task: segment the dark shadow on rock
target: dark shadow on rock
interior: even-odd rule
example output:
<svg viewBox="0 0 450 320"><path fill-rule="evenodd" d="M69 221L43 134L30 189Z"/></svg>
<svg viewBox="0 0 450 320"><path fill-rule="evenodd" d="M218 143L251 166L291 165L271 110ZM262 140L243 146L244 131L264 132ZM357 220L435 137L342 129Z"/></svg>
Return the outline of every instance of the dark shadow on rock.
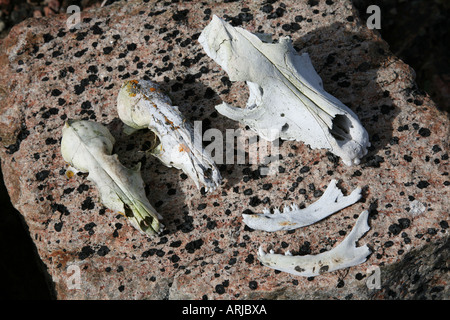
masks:
<svg viewBox="0 0 450 320"><path fill-rule="evenodd" d="M418 88L417 93L423 96L422 89L429 94L439 109L447 112L447 117L450 117L450 102L448 95L450 80L450 66L447 61L450 54L450 43L444 40L449 38L450 22L448 18L450 14L450 3L446 1L413 0L409 1L387 0L352 0L362 20L366 21L372 15L371 11L367 12L367 8L371 5L376 5L380 8L381 22L381 29L377 30L385 41L389 43L392 52L415 70Z"/></svg>
<svg viewBox="0 0 450 320"><path fill-rule="evenodd" d="M174 105L178 106L180 111L187 120L194 124L195 121L201 121L201 127L203 147L211 146L216 141L207 137L208 135L207 131L211 129L217 129L222 138L216 145L222 144L222 157L218 156L214 153L212 156L216 160L216 164L223 178L221 189L226 191L230 189L243 178L242 169L248 166L248 161L244 164L238 164L236 160L228 164L226 154L227 150L234 153L233 159L237 157L237 142L235 142L232 149L227 147L226 142L227 130L239 133L239 129L244 130L240 124L222 115L216 111L215 106L223 102L217 92L217 88L213 88L206 86L189 75L182 79L160 83L161 87L166 91L171 98ZM244 97L238 104L244 107L248 97ZM229 81L227 91L233 91L233 84Z"/></svg>
<svg viewBox="0 0 450 320"><path fill-rule="evenodd" d="M184 194L178 184L183 180L190 179L182 170L167 167L148 152L149 147L154 143L156 135L149 129L139 130L129 136L123 132L124 124L117 118L106 126L117 140L113 152L118 154L120 162L130 168L141 162L141 172L146 188L146 193L152 205L164 218L165 230L162 234L168 234L182 230L187 231L189 222L189 210L186 204L188 195ZM229 129L230 125L234 128L238 128L239 124L223 117L215 110L214 106L222 102L215 91L199 82L189 78L185 80L174 80L158 83L166 94L171 98L173 105L178 107L184 118L194 126L194 121L200 121L202 135L209 129L217 129L225 135L225 128ZM223 165L219 162L217 166L223 178L227 177L226 171L229 166ZM205 196L204 188L193 190ZM224 187L224 183L217 190L212 192L219 192ZM211 142L205 141L203 147Z"/></svg>
<svg viewBox="0 0 450 320"><path fill-rule="evenodd" d="M401 260L391 265L381 267L382 280L379 290L368 290L367 295L369 299L386 300L403 300L407 299L416 300L445 300L449 298L448 289L445 285L448 274L448 265L450 244L449 237L433 241L409 252L405 254Z"/></svg>
<svg viewBox="0 0 450 320"><path fill-rule="evenodd" d="M56 294L50 276L44 264L39 256L35 245L30 237L28 227L22 216L12 205L3 182L3 177L0 169L0 201L1 205L0 224L0 252L1 256L0 265L0 271L2 275L2 282L0 300L41 300L56 299Z"/></svg>
<svg viewBox="0 0 450 320"><path fill-rule="evenodd" d="M362 124L368 132L371 145L368 149L368 154L361 161L361 167L379 167L379 163L384 161L381 156L375 154L389 144L399 143L393 136L394 129L392 123L395 118L401 111L389 97L389 92L384 90L377 81L379 70L391 55L387 44L381 41L376 41L371 38L369 33L355 33L347 31L344 23L335 23L329 26L312 31L297 39L294 38L294 46L300 54L305 52L309 54L314 67L323 80L325 90L337 98L357 114Z"/></svg>

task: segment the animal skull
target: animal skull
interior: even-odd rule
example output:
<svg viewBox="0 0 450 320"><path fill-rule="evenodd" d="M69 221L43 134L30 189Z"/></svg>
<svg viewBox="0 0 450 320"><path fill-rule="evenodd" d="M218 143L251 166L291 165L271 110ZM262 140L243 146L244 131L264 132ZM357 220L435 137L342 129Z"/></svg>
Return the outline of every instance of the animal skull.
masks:
<svg viewBox="0 0 450 320"><path fill-rule="evenodd" d="M241 28L232 26L215 15L211 22L202 32L198 40L207 54L227 72L231 81L246 81L249 89L249 98L245 109L233 107L224 102L215 107L220 113L249 127L265 139L271 141L278 139L303 141L312 148L326 148L341 158L346 165L358 164L370 145L367 132L360 122L356 114L336 98L325 91L320 77L315 70L307 53L298 55L292 45L292 40L288 37L282 37L278 43L272 43L270 35L264 34L253 34Z"/></svg>
<svg viewBox="0 0 450 320"><path fill-rule="evenodd" d="M88 179L95 183L99 191L101 200L106 207L125 216L135 228L148 235L152 236L162 231L163 225L158 221L162 218L150 204L145 194L144 185L140 172L140 163L133 169L126 168L119 162L117 154L111 155L115 139L106 127L96 122L82 120L78 121L69 120L64 124L61 145L61 153L66 162L81 172L89 172Z"/></svg>
<svg viewBox="0 0 450 320"><path fill-rule="evenodd" d="M170 98L162 92L159 86L151 81L141 80L131 80L124 83L119 92L117 102L118 113L121 120L128 126L134 129L148 128L158 136L160 143L152 150L152 154L163 162L166 166L180 169L193 179L199 189L201 183L205 185L205 190L215 190L221 182L221 175L211 157L201 146L201 133L194 131L192 127L183 117L176 106L172 106Z"/></svg>

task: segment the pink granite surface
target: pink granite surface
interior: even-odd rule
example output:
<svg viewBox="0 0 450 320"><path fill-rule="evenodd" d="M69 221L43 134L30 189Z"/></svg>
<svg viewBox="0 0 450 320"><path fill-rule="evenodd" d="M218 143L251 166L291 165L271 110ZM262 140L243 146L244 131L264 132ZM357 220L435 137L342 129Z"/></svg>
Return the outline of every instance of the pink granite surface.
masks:
<svg viewBox="0 0 450 320"><path fill-rule="evenodd" d="M58 299L342 299L434 297L448 297L448 249L449 203L449 119L414 83L414 71L390 52L386 43L360 21L350 1L307 1L217 3L213 1L196 1L170 4L159 1L129 1L82 13L81 29L66 29L66 15L28 20L15 27L0 44L0 135L3 147L0 152L4 177L12 202L24 217L39 254L53 282ZM190 121L203 120L203 128L236 129L240 125L216 113L214 106L223 100L244 107L248 92L242 83L230 83L225 72L206 55L196 40L213 13L251 31L273 33L275 39L290 34L299 53L308 52L327 90L354 110L369 133L372 146L360 166L348 167L325 150L313 150L300 142L284 142L280 147L281 157L277 174L261 177L258 164L225 164L219 166L225 183L210 195L199 192L191 181L178 170L166 167L140 150L152 134L143 131L131 139L122 133L122 126L115 109L117 94L123 79L147 78L160 83ZM165 218L166 231L158 238L149 239L130 226L123 217L104 208L99 201L96 188L81 174L69 179L65 175L66 165L60 154L61 129L66 119L90 119L106 124L117 140L115 151L126 166L142 161L142 172L149 200ZM298 254L316 254L332 248L348 234L360 212L370 210L370 230L359 242L369 244L373 252L366 263L349 269L328 273L312 278L300 278L264 267L257 261L256 252L260 245ZM251 230L242 223L242 211L262 212L264 206L274 207L292 203L308 205L315 201L334 177L346 193L363 186L363 200L314 225L290 232L267 233ZM381 269L381 289L369 289L366 284L369 268ZM80 289L68 287L69 266L78 266L81 278ZM419 291L419 285L424 283L426 290Z"/></svg>

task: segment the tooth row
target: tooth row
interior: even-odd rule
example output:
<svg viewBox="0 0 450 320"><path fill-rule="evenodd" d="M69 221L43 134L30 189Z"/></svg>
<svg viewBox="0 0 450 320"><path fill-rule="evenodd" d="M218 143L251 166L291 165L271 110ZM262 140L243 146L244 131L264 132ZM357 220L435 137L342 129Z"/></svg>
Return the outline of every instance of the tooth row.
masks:
<svg viewBox="0 0 450 320"><path fill-rule="evenodd" d="M264 215L279 214L283 214L298 210L299 210L299 206L295 203L291 205L285 205L282 211L277 207L276 206L273 210L273 214L269 208L263 208L263 213Z"/></svg>
<svg viewBox="0 0 450 320"><path fill-rule="evenodd" d="M265 256L267 254L262 248L262 246L260 246L258 250L258 255L261 256ZM293 256L291 252L288 250L283 254L286 256ZM269 249L269 254L273 254L275 253L273 249Z"/></svg>

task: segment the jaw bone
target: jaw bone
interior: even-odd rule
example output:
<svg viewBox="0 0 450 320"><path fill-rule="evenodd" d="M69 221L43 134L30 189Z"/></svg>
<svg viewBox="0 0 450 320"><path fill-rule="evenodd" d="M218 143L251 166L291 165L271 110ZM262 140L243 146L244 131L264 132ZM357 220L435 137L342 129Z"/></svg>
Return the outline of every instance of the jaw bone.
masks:
<svg viewBox="0 0 450 320"><path fill-rule="evenodd" d="M314 68L307 53L298 56L289 37L281 38L279 43L271 43L267 34L253 34L241 28L233 27L215 15L211 22L203 31L198 39L208 56L218 63L228 74L231 81L246 81L249 88L249 98L245 109L233 107L224 102L215 108L223 115L247 125L266 140L272 141L278 139L303 141L312 148L326 148L341 158L346 165L358 164L370 145L367 132L360 122L356 114L336 98L325 91L320 77Z"/></svg>
<svg viewBox="0 0 450 320"><path fill-rule="evenodd" d="M356 243L370 228L367 222L368 216L368 211L363 211L349 235L336 247L329 251L314 255L294 256L288 251L284 254L275 254L271 249L268 254L260 247L258 251L258 258L263 265L281 271L287 272L294 275L307 277L320 275L320 274L357 265L365 262L367 257L371 252L367 245L356 247Z"/></svg>
<svg viewBox="0 0 450 320"><path fill-rule="evenodd" d="M200 183L205 185L205 190L215 190L221 182L221 176L214 162L201 146L201 133L193 130L191 125L184 119L176 106L172 106L170 98L162 93L158 85L150 81L142 80L133 80L124 82L119 92L117 102L118 113L121 120L128 126L134 129L148 128L158 136L160 143L150 152L168 167L174 167L183 171L194 180L196 186L200 189Z"/></svg>
<svg viewBox="0 0 450 320"><path fill-rule="evenodd" d="M284 213L277 209L271 214L269 209L265 208L262 214L242 214L244 223L252 229L272 232L282 230L291 230L313 224L338 211L357 202L361 197L361 188L357 188L349 196L343 196L342 192L336 185L337 181L333 179L321 197L321 198L304 209L300 209L297 205L293 204L291 207L287 206L284 207Z"/></svg>
<svg viewBox="0 0 450 320"><path fill-rule="evenodd" d="M90 121L76 121L68 120L63 128L61 147L61 153L66 162L81 172L89 172L88 179L97 185L102 203L108 208L124 215L134 227L147 235L152 236L162 231L163 225L158 221L162 218L150 204L145 194L144 185L140 172L140 163L135 169L128 169L119 162L117 154L111 155L115 140L107 128L98 123Z"/></svg>

